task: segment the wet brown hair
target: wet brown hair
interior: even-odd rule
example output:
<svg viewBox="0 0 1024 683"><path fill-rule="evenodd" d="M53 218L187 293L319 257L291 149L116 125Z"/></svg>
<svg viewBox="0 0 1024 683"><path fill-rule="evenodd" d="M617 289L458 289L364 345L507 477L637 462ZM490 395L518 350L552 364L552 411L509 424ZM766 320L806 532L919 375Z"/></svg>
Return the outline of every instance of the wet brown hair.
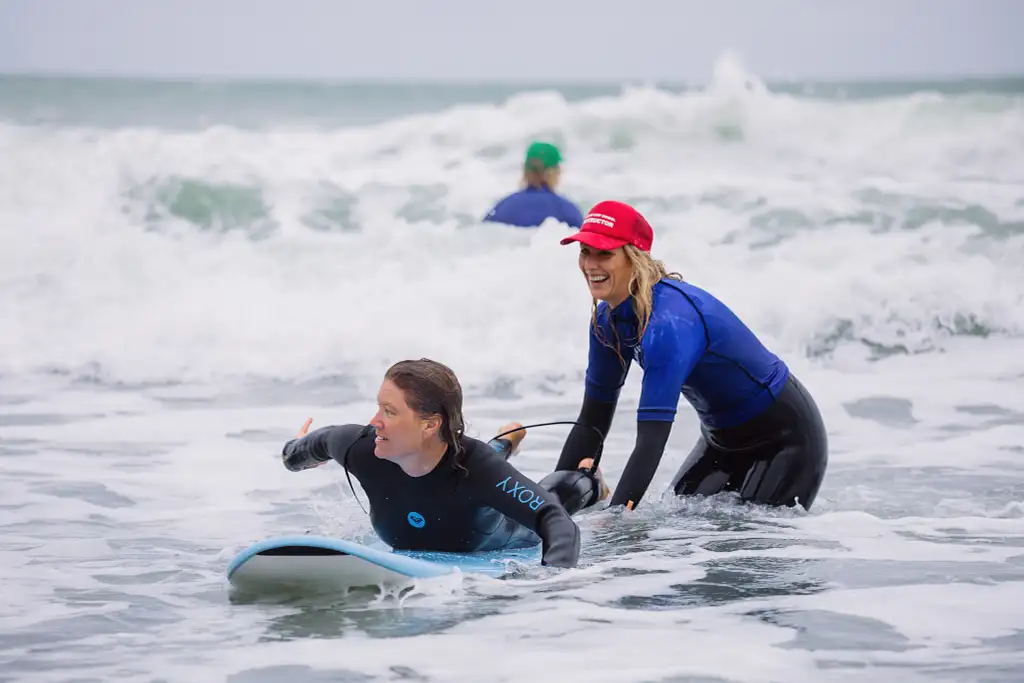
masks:
<svg viewBox="0 0 1024 683"><path fill-rule="evenodd" d="M464 450L461 441L465 428L463 413L463 396L461 384L453 371L445 365L427 358L416 360L404 360L396 363L387 370L385 378L393 383L401 390L408 405L422 418L437 416L442 420L439 432L441 440L445 442L453 458L453 467L466 472L462 464Z"/></svg>

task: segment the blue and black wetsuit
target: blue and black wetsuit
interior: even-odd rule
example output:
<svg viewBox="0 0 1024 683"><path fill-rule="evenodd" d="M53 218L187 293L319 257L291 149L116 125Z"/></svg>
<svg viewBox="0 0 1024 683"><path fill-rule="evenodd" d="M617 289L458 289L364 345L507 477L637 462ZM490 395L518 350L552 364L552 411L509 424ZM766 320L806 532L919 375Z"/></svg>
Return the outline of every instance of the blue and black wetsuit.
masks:
<svg viewBox="0 0 1024 683"><path fill-rule="evenodd" d="M666 277L654 286L652 312L642 339L637 339L639 325L632 296L612 311L603 301L598 307L596 328L592 325L584 402L578 421L597 427L603 435L609 431L620 391L634 358L644 371L637 417L637 442L611 500L611 505L639 504L661 461L681 393L695 409L700 419L702 436L673 479L675 493L709 495L727 490L739 492L742 499L766 504L810 507L822 482L827 463L827 434L814 401L780 358L768 351L747 326L721 301L694 285ZM557 469L572 470L582 458L592 457L599 445L596 435L588 427L575 426L564 445Z"/></svg>
<svg viewBox="0 0 1024 683"><path fill-rule="evenodd" d="M528 187L507 196L499 201L484 218L484 222L492 222L519 227L537 227L550 217L575 228L579 228L583 220L582 214L575 204L565 197L545 187Z"/></svg>
<svg viewBox="0 0 1024 683"><path fill-rule="evenodd" d="M554 472L537 484L510 465L499 451L507 448L507 441L498 440L496 449L470 437L462 437L463 452L456 463L448 451L431 473L418 477L409 476L397 464L375 456L374 427L352 424L322 428L286 443L281 453L285 467L293 472L307 469L334 459L358 479L369 499L371 523L381 539L395 549L463 552L528 547L543 543L542 563L567 568L577 564L580 549L579 530L569 515L583 508L593 496L591 481L584 472Z"/></svg>

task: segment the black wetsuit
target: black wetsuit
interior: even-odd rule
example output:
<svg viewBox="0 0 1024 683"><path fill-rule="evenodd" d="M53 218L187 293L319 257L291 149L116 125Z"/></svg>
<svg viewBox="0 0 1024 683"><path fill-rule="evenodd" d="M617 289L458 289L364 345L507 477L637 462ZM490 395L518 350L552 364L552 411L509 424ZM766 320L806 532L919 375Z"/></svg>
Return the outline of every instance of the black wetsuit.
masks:
<svg viewBox="0 0 1024 683"><path fill-rule="evenodd" d="M676 494L714 494L723 491L738 491L742 499L766 504L810 507L822 482L827 464L827 436L815 402L783 362L770 352L726 305L707 292L686 282L664 279L654 286L651 316L642 339L638 339L638 324L632 296L612 310L602 301L596 313L596 327L591 327L590 352L583 406L578 420L563 448L557 469L569 470L598 450L599 440L588 424L607 434L611 424L619 393L634 358L644 371L639 409L636 444L609 504L613 505L638 504L660 464L681 394L691 403L700 418L702 435L672 482Z"/></svg>
<svg viewBox="0 0 1024 683"><path fill-rule="evenodd" d="M539 485L512 467L500 453L482 441L463 436L463 451L457 467L448 451L432 471L420 477L409 476L395 463L376 457L373 426L351 425L324 427L285 444L282 455L285 467L292 471L304 470L334 459L358 479L369 499L371 523L381 539L395 549L464 552L533 546L541 542L543 564L569 568L577 564L580 548L580 533L570 514L590 502L591 495L578 495L580 486L589 486L589 479L581 472L551 474ZM568 492L560 497L551 492L552 488Z"/></svg>

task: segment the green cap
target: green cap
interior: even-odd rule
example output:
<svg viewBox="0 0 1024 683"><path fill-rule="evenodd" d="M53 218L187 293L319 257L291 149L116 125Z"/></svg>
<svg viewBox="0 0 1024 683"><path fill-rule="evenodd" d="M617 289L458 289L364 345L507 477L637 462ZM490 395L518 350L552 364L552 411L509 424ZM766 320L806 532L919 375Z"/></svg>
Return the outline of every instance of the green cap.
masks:
<svg viewBox="0 0 1024 683"><path fill-rule="evenodd" d="M546 169L557 167L561 161L561 155L557 147L553 144L542 142L534 142L529 147L526 154L525 166L528 168L535 168L538 161L541 168Z"/></svg>

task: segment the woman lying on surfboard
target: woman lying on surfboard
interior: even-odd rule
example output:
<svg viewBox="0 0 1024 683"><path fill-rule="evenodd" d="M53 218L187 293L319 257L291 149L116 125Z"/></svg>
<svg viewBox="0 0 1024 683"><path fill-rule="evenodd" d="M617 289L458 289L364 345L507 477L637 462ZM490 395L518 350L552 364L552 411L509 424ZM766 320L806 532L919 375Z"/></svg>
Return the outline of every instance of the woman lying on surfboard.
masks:
<svg viewBox="0 0 1024 683"><path fill-rule="evenodd" d="M427 359L396 362L387 372L377 395L378 411L368 425L351 424L331 426L308 432L312 419L307 420L295 438L284 445L281 457L289 471L302 471L335 460L358 480L369 498L371 523L381 539L395 549L465 552L527 547L542 543L542 564L562 567L575 567L580 551L579 529L569 516L596 501L598 492L608 495L600 480L585 470L591 463L583 460L578 470L554 472L536 484L506 461L526 434L520 431L488 444L465 435L460 382L448 367ZM522 427L514 422L502 431Z"/></svg>

